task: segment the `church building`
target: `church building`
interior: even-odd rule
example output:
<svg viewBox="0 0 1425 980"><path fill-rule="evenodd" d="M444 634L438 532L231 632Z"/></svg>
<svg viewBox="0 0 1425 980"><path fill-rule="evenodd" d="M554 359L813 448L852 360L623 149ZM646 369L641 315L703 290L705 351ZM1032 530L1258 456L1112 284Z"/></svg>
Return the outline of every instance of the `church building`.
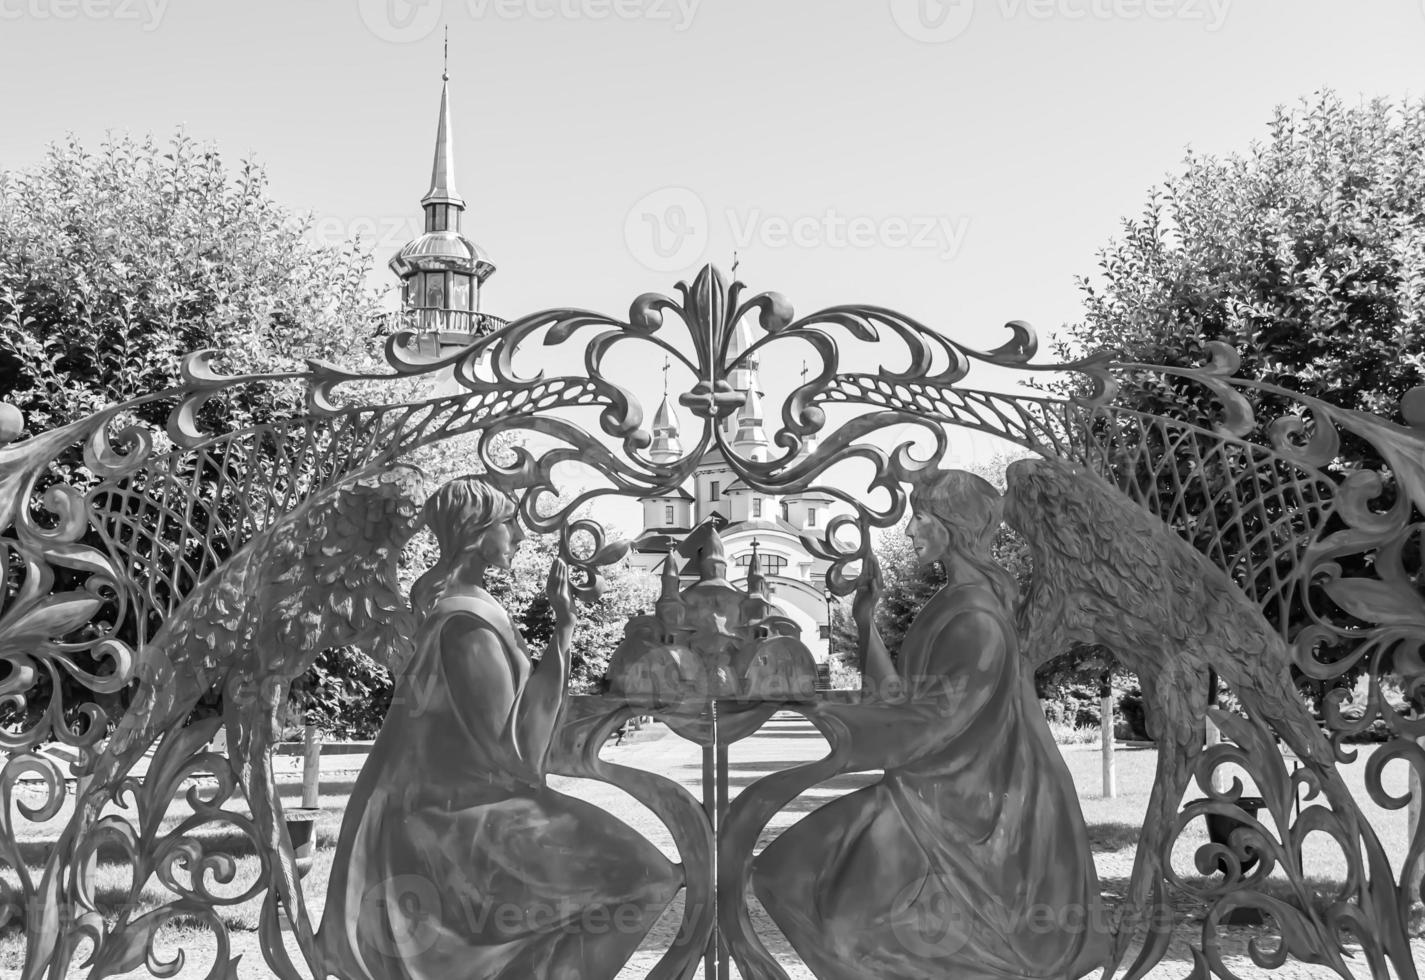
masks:
<svg viewBox="0 0 1425 980"><path fill-rule="evenodd" d="M729 579L740 586L747 577L755 554L776 612L795 621L819 665L827 663L829 648L828 616L831 600L824 588L828 562L816 556L810 542L821 537L833 512L834 497L816 490L781 497L757 491L738 478L721 450L712 449L695 472L690 483L669 494L642 499L643 530L635 542L631 560L654 576L677 545L693 528L711 519L717 526L731 564ZM734 453L747 460L765 461L774 449L764 430L759 357L754 353L727 380L746 397L741 408L723 420L723 437ZM681 457L680 419L666 389L653 419L650 457L660 463ZM751 346L754 337L749 319L739 322L728 354L729 362ZM692 569L682 570L685 581L697 578ZM810 439L801 451L807 455L816 448Z"/></svg>

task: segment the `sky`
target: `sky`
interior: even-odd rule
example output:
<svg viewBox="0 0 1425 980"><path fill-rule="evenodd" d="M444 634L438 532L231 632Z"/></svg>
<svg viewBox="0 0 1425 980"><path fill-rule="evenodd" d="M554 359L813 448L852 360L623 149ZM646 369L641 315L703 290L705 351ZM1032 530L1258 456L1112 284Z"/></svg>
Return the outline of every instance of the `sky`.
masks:
<svg viewBox="0 0 1425 980"><path fill-rule="evenodd" d="M441 80L442 27L448 27L458 185L468 204L464 231L488 251L498 270L485 288L484 309L509 318L549 307L576 306L622 316L637 294L671 289L710 260L727 269L735 249L749 289L782 292L799 314L837 303L888 305L977 348L1001 344L1006 320L1027 319L1045 337L1080 315L1079 276L1094 273L1097 252L1191 148L1216 155L1244 151L1264 135L1273 108L1329 86L1348 99L1420 97L1425 89L1425 3L1417 0L390 0L0 0L0 168L26 168L67 132L96 144L108 130L169 136L180 126L230 157L262 160L280 202L315 213L314 236L335 242L358 233L374 248L382 284L389 255L420 230L419 199L427 189ZM771 388L795 372L784 364Z"/></svg>

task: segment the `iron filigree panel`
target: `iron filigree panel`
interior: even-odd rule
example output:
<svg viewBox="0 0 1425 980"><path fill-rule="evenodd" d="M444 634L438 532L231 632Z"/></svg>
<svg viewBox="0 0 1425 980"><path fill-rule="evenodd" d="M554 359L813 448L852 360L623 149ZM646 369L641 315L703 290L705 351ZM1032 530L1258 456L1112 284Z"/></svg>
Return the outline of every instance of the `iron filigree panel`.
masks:
<svg viewBox="0 0 1425 980"><path fill-rule="evenodd" d="M439 359L417 358L412 334L389 338L386 369L360 373L321 363L290 377L223 377L210 351L188 357L180 386L0 448L0 564L6 588L1 624L0 920L23 922L26 978L177 971L155 954L155 936L175 920L213 935L213 978L238 974L221 908L261 899L259 934L268 969L287 979L326 969L285 829L270 756L288 687L324 648L357 644L397 669L412 659L417 616L395 580L395 560L417 526L425 487L408 462L415 451L460 435L476 438L489 483L513 495L523 524L539 533L568 529L579 508L602 494L645 497L677 490L714 453L754 490L781 495L815 488L843 505L816 545L838 596L875 595L874 531L896 524L916 489L933 485L951 425L998 436L1043 458L1011 466L1003 516L1030 541L1037 578L1018 606L1013 645L1028 669L1080 642L1104 643L1140 675L1162 752L1129 897L1097 962L1142 976L1166 954L1172 895L1188 893L1209 904L1193 975L1232 976L1220 950L1221 919L1244 905L1264 911L1278 943L1251 951L1268 968L1294 957L1349 975L1417 977L1407 926L1413 895L1340 772L1354 757L1342 738L1382 721L1391 735L1364 767L1370 799L1389 810L1407 802L1385 791L1382 772L1394 760L1425 775L1425 717L1388 702L1381 681L1394 676L1417 707L1425 693L1425 608L1418 582L1425 515L1425 394L1411 392L1396 422L1236 377L1236 355L1217 344L1197 369L1123 363L1107 352L1073 364L1037 364L1034 331L1016 320L1003 347L978 352L887 308L841 305L799 318L777 293L749 295L709 266L674 296L640 295L624 320L571 308L530 315ZM676 783L599 759L603 738L642 705L606 697L568 699L546 769L612 783L646 803L671 830L679 850L684 926L649 976L691 977L710 941L748 977L785 977L746 914L761 828L802 791L842 772L894 767L894 748L813 699L775 701L805 713L833 746L827 759L760 779L714 816ZM812 352L813 370L780 404L768 459L741 456L718 423L744 404L733 375L762 351L791 341ZM678 362L695 380L677 399L698 423L677 458L655 460L640 398L609 379L620 356L634 344ZM1248 771L1266 803L1227 844L1202 847L1194 878L1172 864L1173 844L1192 821L1237 811L1239 788L1214 790L1212 772L1230 763ZM306 400L290 417L241 431L208 431L206 406L256 384L300 385ZM1291 687L1292 672L1324 682L1364 669L1370 694L1362 712L1331 696L1318 723ZM1316 833L1335 840L1349 871L1336 895L1315 899L1297 845ZM1067 379L1078 396L988 390L968 383L977 366ZM1211 711L1232 743L1201 751L1209 673L1237 692L1245 714ZM1147 379L1181 396L1181 411L1146 415L1116 400L1119 386ZM584 370L571 376L522 375L518 355L544 346L578 350ZM104 916L94 894L100 853L132 882L117 915ZM559 503L557 466L597 470L607 484ZM619 557L617 547L579 558L566 547L577 588L595 594L599 564ZM902 690L868 692L867 703L912 715L929 701ZM1346 472L1335 465L1343 437L1374 452L1378 465ZM932 451L883 445L885 431L910 424L924 432ZM252 880L239 881L229 849L236 834L260 859ZM22 845L37 826L63 823L39 865ZM850 462L874 471L864 488L827 475ZM423 382L450 377L457 393L411 397ZM1248 397L1285 407L1280 418L1257 420ZM550 448L501 450L521 430ZM164 822L175 797L184 793L192 816ZM1422 860L1425 837L1416 829L1404 865ZM1206 797L1178 810L1193 775ZM1288 773L1275 739L1282 739L1302 762ZM220 726L229 735L225 754L208 748ZM67 774L49 744L72 751ZM597 412L596 432L571 419ZM146 886L166 897L141 907ZM1294 808L1300 787L1317 803Z"/></svg>

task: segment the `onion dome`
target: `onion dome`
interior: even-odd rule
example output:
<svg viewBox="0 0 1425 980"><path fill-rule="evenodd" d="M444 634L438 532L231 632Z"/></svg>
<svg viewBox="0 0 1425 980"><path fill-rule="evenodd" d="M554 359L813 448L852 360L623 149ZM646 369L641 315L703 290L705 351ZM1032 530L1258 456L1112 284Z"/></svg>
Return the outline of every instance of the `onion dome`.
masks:
<svg viewBox="0 0 1425 980"><path fill-rule="evenodd" d="M652 429L653 440L649 452L650 458L656 462L666 462L680 458L683 453L680 441L680 425L678 417L665 390L663 397L655 413Z"/></svg>
<svg viewBox="0 0 1425 980"><path fill-rule="evenodd" d="M754 379L753 386L747 389L745 401L737 416L737 429L732 444L734 449L747 458L759 458L758 452L766 449L768 442L763 426L763 410L761 396Z"/></svg>

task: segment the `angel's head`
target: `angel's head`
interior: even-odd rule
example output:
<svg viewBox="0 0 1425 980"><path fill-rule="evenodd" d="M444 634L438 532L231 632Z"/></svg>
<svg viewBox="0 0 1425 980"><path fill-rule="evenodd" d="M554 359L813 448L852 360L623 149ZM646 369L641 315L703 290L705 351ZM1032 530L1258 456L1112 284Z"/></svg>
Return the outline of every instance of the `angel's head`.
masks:
<svg viewBox="0 0 1425 980"><path fill-rule="evenodd" d="M974 474L963 470L946 470L933 472L914 484L910 499L912 513L906 531L919 561L925 565L954 555L967 556L987 555L1002 516L1002 497L989 482Z"/></svg>
<svg viewBox="0 0 1425 980"><path fill-rule="evenodd" d="M440 558L437 566L447 578L452 572L474 570L478 573L489 567L508 568L524 535L516 520L517 509L513 500L479 476L466 476L449 481L432 494L423 506L423 520L431 528L440 549Z"/></svg>

